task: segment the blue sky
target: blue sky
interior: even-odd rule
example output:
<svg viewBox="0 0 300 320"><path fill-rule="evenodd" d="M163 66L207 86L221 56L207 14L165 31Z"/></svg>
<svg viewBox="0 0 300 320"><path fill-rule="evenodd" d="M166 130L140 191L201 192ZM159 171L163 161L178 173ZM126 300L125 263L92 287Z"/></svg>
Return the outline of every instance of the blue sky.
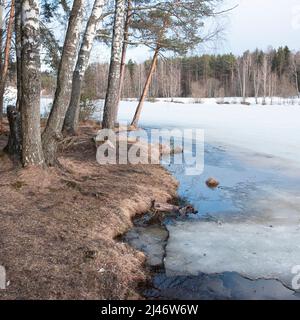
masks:
<svg viewBox="0 0 300 320"><path fill-rule="evenodd" d="M223 26L224 30L221 41L217 41L205 44L198 49L194 54L209 53L225 53L232 52L236 54L240 54L248 49L253 50L257 48L266 49L270 46L276 48L280 46L288 45L293 50L300 50L300 0L225 0L222 8L231 8L238 4L238 7L224 16L218 18L217 22ZM151 52L142 47L128 50L128 58L137 61L143 61L151 56ZM107 48L96 46L93 53L93 60L108 61L110 52Z"/></svg>

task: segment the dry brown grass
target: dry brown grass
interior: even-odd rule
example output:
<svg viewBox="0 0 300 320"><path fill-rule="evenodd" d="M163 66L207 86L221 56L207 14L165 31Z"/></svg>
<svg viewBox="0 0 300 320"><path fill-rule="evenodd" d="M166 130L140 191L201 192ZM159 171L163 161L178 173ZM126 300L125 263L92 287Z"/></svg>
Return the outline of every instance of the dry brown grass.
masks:
<svg viewBox="0 0 300 320"><path fill-rule="evenodd" d="M176 181L160 166L139 165L135 166L99 166L95 160L95 150L92 140L92 126L81 128L80 143L67 148L59 158L61 167L44 170L23 169L14 166L5 154L0 153L0 265L5 266L10 284L7 289L0 291L0 299L130 299L139 297L139 286L147 280L147 273L143 265L145 260L143 254L134 250L127 244L117 241L116 237L131 228L133 216L148 210L153 200L164 202L176 195ZM7 137L2 135L0 139L0 148L4 146Z"/></svg>

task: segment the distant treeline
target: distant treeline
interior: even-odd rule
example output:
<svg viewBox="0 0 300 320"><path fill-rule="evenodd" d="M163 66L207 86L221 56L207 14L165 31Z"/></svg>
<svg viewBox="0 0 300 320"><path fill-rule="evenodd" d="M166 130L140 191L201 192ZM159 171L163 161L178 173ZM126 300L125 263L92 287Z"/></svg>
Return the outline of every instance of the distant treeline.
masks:
<svg viewBox="0 0 300 320"><path fill-rule="evenodd" d="M270 49L266 52L259 50L253 52L247 51L241 56L236 56L232 54L216 55L207 55L177 58L160 58L149 89L149 97L193 97L197 98L224 97L243 97L246 101L246 97L267 97L271 96L288 97L299 95L300 77L300 52L294 53L287 47L280 47L278 50ZM86 72L82 97L84 99L105 98L109 65L95 63L90 65ZM125 80L122 94L123 98L139 98L142 92L150 65L150 60L138 64L130 59L126 66ZM55 85L48 74L44 74L43 81L43 87L48 90Z"/></svg>

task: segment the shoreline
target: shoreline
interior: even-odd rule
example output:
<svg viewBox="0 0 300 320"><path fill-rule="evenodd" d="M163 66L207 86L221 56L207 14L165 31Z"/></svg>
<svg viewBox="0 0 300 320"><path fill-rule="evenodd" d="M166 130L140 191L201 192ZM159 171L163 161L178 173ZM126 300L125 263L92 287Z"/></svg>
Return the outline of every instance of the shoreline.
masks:
<svg viewBox="0 0 300 320"><path fill-rule="evenodd" d="M14 168L12 163L2 153L0 173L1 178L0 195L3 204L0 210L0 240L2 244L0 251L0 265L5 265L7 272L7 279L10 283L7 289L0 292L0 299L118 299L143 299L139 288L149 280L149 274L145 262L145 255L126 244L118 242L118 238L133 227L133 219L151 208L153 200L166 202L177 198L177 181L161 165L149 166L145 165L99 166L95 160L95 149L91 137L96 132L90 127L81 127L80 144L68 147L58 157L62 168L52 168L35 172L29 169ZM0 148L4 146L6 137L2 135L0 139Z"/></svg>

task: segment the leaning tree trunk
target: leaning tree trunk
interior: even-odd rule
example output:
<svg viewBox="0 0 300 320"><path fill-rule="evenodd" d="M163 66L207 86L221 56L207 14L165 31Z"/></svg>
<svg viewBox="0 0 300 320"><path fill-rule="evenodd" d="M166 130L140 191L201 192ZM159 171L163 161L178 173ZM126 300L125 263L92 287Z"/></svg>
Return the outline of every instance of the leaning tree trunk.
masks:
<svg viewBox="0 0 300 320"><path fill-rule="evenodd" d="M124 36L125 5L125 0L116 0L116 5L114 22L113 39L112 44L111 57L108 80L108 84L105 102L104 109L102 128L114 128L116 120L116 116L118 107L118 99L120 80L120 72L122 53L122 47Z"/></svg>
<svg viewBox="0 0 300 320"><path fill-rule="evenodd" d="M150 69L142 94L133 119L131 124L133 127L137 127L139 119L140 119L141 112L144 102L149 90L149 88L153 74L155 70L158 58L159 50L159 48L156 48L152 61Z"/></svg>
<svg viewBox="0 0 300 320"><path fill-rule="evenodd" d="M67 133L72 135L76 134L78 128L80 107L80 102L82 83L85 72L88 66L89 59L94 39L96 35L97 25L101 17L106 0L95 0L90 17L88 21L81 46L78 56L77 63L73 75L72 90L70 103L66 115L64 125L64 129Z"/></svg>
<svg viewBox="0 0 300 320"><path fill-rule="evenodd" d="M39 16L39 1L35 0L22 0L22 9L21 13L22 17L22 50L21 54L22 64L22 93L21 102L22 136L22 161L24 166L35 165L42 165L44 162L41 139L40 118L40 98L41 84L40 61L40 39Z"/></svg>
<svg viewBox="0 0 300 320"><path fill-rule="evenodd" d="M3 115L3 110L4 98L5 88L8 70L9 62L9 57L10 53L11 43L13 28L13 24L15 12L15 0L11 1L10 13L8 22L7 26L5 47L4 51L3 64L1 67L0 84L0 129L2 129Z"/></svg>
<svg viewBox="0 0 300 320"><path fill-rule="evenodd" d="M124 39L122 51L121 65L120 70L120 79L118 97L117 105L119 105L122 96L122 92L124 84L125 75L126 67L126 57L128 44L129 36L129 27L131 19L132 14L131 7L131 0L128 0L127 7L127 11L124 29ZM118 108L117 106L116 111L117 113ZM117 118L117 114L115 114L116 119Z"/></svg>
<svg viewBox="0 0 300 320"><path fill-rule="evenodd" d="M52 108L48 120L47 124L42 136L44 153L46 162L50 166L55 164L58 144L62 136L61 134L66 113L69 105L72 86L72 77L76 61L77 50L80 38L80 29L83 17L83 9L85 0L74 0L64 44L63 50L57 77L57 86Z"/></svg>

